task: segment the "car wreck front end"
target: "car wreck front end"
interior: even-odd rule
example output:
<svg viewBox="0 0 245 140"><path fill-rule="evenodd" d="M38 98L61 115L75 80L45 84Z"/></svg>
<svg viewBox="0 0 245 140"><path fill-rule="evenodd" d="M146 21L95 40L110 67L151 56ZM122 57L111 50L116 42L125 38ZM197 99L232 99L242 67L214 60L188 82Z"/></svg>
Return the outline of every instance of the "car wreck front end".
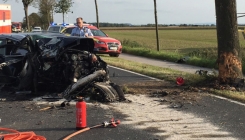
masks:
<svg viewBox="0 0 245 140"><path fill-rule="evenodd" d="M58 34L51 34L45 33L36 34L22 34L18 36L14 35L0 35L0 39L5 40L0 46L2 50L0 60L0 74L1 78L0 83L1 85L14 87L18 91L29 91L33 93L47 92L56 93L69 100L78 97L76 96L90 97L94 100L105 102L109 102L121 100L125 100L124 95L120 87L114 83L111 82L109 78L109 70L106 62L102 60L99 56L93 53L94 49L94 42L91 38L69 37ZM12 44L8 44L8 40Z"/></svg>

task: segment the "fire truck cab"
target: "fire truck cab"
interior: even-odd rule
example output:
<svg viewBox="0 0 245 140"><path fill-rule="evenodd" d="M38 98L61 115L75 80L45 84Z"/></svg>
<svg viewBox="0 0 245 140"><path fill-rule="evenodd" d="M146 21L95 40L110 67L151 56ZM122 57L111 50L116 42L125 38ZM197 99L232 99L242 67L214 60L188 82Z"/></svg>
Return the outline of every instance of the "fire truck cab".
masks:
<svg viewBox="0 0 245 140"><path fill-rule="evenodd" d="M22 23L18 22L12 22L12 26L16 29L13 31L12 29L12 32L22 32Z"/></svg>
<svg viewBox="0 0 245 140"><path fill-rule="evenodd" d="M7 4L0 4L0 33L11 33L11 29L12 31L11 26L11 6Z"/></svg>

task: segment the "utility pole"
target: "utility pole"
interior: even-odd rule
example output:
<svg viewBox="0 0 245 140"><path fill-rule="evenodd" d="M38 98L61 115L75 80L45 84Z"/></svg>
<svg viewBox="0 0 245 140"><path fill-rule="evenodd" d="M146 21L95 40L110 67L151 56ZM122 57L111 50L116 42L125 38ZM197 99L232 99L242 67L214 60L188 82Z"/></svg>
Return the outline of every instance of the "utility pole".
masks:
<svg viewBox="0 0 245 140"><path fill-rule="evenodd" d="M154 0L154 6L155 20L155 27L156 29L155 28L156 32L157 48L157 51L161 50L159 48L159 41L158 30L158 26L157 13L157 7L156 0Z"/></svg>
<svg viewBox="0 0 245 140"><path fill-rule="evenodd" d="M97 24L97 28L99 28L99 22L98 9L97 0L95 0L96 15Z"/></svg>

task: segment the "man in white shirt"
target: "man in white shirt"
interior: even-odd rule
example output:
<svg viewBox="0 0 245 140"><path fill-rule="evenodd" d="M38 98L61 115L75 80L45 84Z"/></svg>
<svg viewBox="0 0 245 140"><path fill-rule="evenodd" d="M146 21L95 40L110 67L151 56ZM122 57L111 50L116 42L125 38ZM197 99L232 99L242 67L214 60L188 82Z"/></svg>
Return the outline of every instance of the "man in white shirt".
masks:
<svg viewBox="0 0 245 140"><path fill-rule="evenodd" d="M86 27L83 26L83 19L80 17L76 19L77 27L72 30L71 36L75 36L86 37L93 38L93 35L90 29Z"/></svg>

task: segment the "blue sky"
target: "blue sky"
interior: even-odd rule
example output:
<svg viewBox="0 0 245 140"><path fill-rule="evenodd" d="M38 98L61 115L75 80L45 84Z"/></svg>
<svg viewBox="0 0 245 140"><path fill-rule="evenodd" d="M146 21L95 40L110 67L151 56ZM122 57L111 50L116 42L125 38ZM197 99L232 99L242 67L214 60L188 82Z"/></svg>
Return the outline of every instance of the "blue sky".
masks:
<svg viewBox="0 0 245 140"><path fill-rule="evenodd" d="M187 24L210 23L216 23L215 14L215 7L214 0L157 0L158 20L158 24L181 24L185 23ZM154 23L154 5L153 0L97 0L99 11L99 18L100 22L121 23L143 24ZM85 21L90 22L95 22L96 20L95 7L94 0L73 0L74 4L72 8L73 14L69 13L65 15L65 22L70 23L74 23L77 16L83 17ZM22 21L24 14L23 5L21 0L18 3L14 0L9 0L6 4L11 4L12 8L12 21ZM237 0L237 13L241 12L245 13L245 0ZM62 14L55 14L54 17L55 22L62 22ZM38 12L38 10L33 7L29 7L29 15L33 12ZM245 24L245 17L243 18L238 18L238 23Z"/></svg>

